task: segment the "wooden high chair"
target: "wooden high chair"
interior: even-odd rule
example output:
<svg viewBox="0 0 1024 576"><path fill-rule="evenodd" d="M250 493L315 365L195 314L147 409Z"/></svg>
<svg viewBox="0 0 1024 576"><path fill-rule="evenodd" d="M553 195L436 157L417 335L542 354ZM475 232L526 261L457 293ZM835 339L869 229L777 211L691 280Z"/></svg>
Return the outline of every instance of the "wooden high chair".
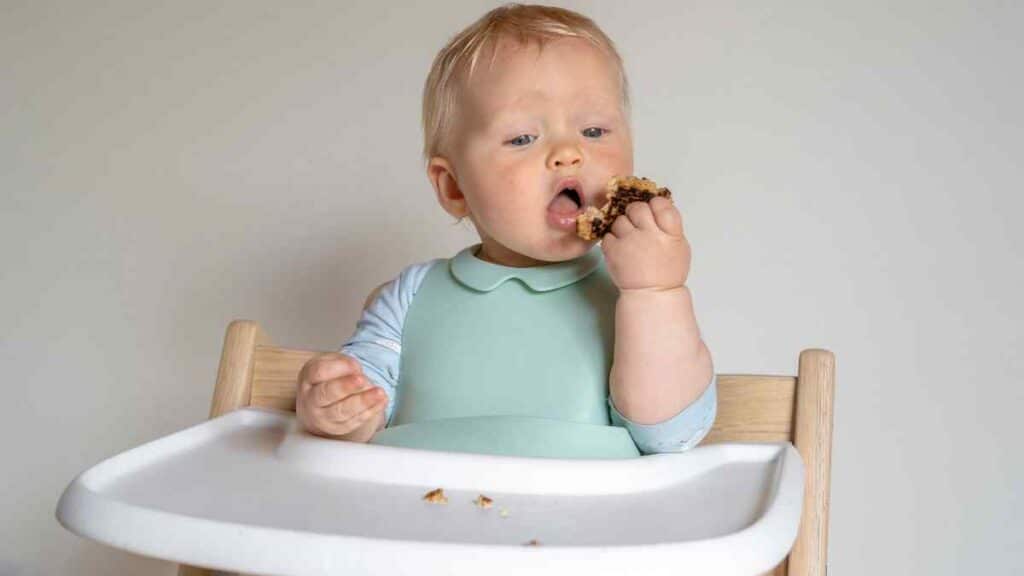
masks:
<svg viewBox="0 0 1024 576"><path fill-rule="evenodd" d="M805 490L801 522L795 545L786 559L769 574L773 576L826 576L834 386L834 355L827 350L807 349L799 353L798 376L753 375L718 375L718 410L715 424L703 443L740 442L792 442L802 457L805 467ZM210 414L213 418L239 408L250 406L294 411L297 376L304 363L319 352L273 346L262 328L253 321L235 320L227 327ZM178 576L209 576L214 571L181 565Z"/></svg>

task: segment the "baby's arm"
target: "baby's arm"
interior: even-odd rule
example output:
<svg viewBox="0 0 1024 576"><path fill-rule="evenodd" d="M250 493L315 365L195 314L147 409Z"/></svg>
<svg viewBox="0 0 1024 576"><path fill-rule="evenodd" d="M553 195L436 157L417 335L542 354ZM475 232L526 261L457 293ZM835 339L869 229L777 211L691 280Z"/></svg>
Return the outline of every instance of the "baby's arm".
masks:
<svg viewBox="0 0 1024 576"><path fill-rule="evenodd" d="M403 326L408 309L427 272L442 260L432 260L407 266L395 279L376 288L365 301L363 312L355 331L338 353L319 357L325 365L321 368L330 378L349 378L348 385L335 384L332 394L321 396L319 405L314 404L307 410L311 413L328 401L338 406L346 391L355 394L367 395L364 402L355 404L343 414L335 414L335 419L350 418L357 408L369 411L364 420L352 420L359 426L336 437L358 441L369 441L376 432L385 427L393 411L398 383ZM384 399L383 408L377 406L373 395L380 393ZM315 423L310 418L302 422L315 433ZM299 394L304 397L303 386L300 381ZM304 405L297 402L297 411ZM310 368L309 374L319 374ZM316 389L311 381L309 389ZM315 403L316 396L310 396Z"/></svg>
<svg viewBox="0 0 1024 576"><path fill-rule="evenodd" d="M700 397L712 380L713 368L710 352L701 338L693 310L691 293L687 286L664 291L622 291L616 305L616 335L613 366L610 378L610 390L614 404L623 415L637 423L648 424L664 421L677 414Z"/></svg>
<svg viewBox="0 0 1024 576"><path fill-rule="evenodd" d="M362 366L358 360L348 355L337 353L327 353L313 358L304 365L299 375L296 410L299 421L312 433L349 441L366 442L379 430L384 427L388 396L384 390L374 385L362 372ZM376 298L383 285L372 292L364 305L364 312Z"/></svg>
<svg viewBox="0 0 1024 576"><path fill-rule="evenodd" d="M626 427L642 453L676 452L689 449L697 445L710 431L717 413L717 389L710 352L701 338L694 315L689 289L684 287L661 292L621 293L616 306L616 326L615 357L610 377L610 415L613 424Z"/></svg>
<svg viewBox="0 0 1024 576"><path fill-rule="evenodd" d="M690 247L683 231L681 215L668 197L654 197L649 203L633 202L614 221L602 244L609 270L620 291L615 313L614 359L609 380L612 423L624 423L640 449L645 452L679 451L695 446L710 430L717 410L717 399L711 355L700 334L695 317L691 292L686 285L691 259Z"/></svg>

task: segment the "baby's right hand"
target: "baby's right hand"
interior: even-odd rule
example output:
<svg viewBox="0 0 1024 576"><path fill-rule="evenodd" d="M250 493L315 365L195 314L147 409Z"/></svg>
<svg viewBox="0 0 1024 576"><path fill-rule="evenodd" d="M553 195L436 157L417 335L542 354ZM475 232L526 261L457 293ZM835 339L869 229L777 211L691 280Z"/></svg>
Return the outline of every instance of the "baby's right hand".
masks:
<svg viewBox="0 0 1024 576"><path fill-rule="evenodd" d="M306 362L299 374L296 404L296 413L301 424L310 432L319 435L359 442L366 442L383 426L385 410L388 400L386 392L373 384L363 375L361 365L355 358L339 353L327 353L315 357Z"/></svg>

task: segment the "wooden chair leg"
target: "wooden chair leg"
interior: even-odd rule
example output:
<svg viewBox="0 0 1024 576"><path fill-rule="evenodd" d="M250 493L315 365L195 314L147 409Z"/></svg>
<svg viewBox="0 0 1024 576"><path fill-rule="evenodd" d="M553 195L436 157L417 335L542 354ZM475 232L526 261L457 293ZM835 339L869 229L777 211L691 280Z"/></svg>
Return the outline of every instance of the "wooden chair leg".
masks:
<svg viewBox="0 0 1024 576"><path fill-rule="evenodd" d="M835 378L835 356L827 350L810 349L800 352L795 411L794 443L805 464L805 489L801 521L797 539L788 559L788 576L826 576L833 413Z"/></svg>

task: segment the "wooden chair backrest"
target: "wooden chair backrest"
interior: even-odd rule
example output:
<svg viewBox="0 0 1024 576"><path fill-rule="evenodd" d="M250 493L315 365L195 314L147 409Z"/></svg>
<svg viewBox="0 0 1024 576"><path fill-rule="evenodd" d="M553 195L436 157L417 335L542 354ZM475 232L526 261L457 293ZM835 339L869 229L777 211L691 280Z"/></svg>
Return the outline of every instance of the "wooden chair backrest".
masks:
<svg viewBox="0 0 1024 576"><path fill-rule="evenodd" d="M800 352L797 376L753 375L718 375L718 410L714 426L704 442L793 442L805 464L805 496L800 528L796 542L787 559L772 572L775 576L826 576L834 385L834 355L827 350L809 349ZM228 325L210 414L212 418L241 407L250 406L294 411L297 376L304 363L320 352L273 346L262 329L254 322L239 320ZM179 574L198 575L207 573L199 569L183 567Z"/></svg>

